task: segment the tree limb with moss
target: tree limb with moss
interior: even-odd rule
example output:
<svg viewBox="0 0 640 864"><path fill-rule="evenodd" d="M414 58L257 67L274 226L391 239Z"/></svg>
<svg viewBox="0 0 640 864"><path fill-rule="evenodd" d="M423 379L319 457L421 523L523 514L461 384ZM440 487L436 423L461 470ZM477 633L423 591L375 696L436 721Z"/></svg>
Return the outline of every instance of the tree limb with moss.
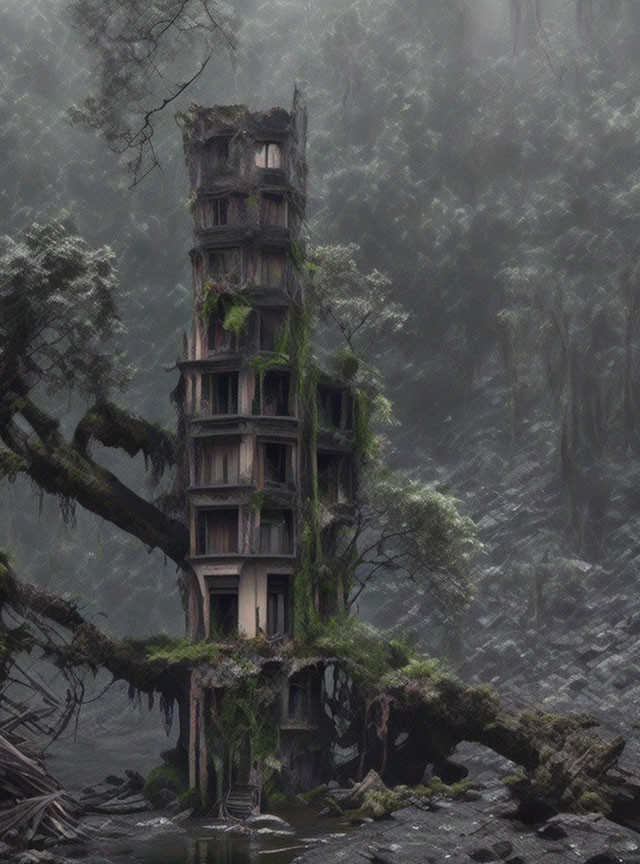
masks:
<svg viewBox="0 0 640 864"><path fill-rule="evenodd" d="M65 219L29 228L19 241L3 238L0 262L0 475L13 479L19 474L27 474L42 490L58 497L67 516L77 503L141 540L148 548L159 548L182 569L187 571L188 531L183 523L172 518L122 482L90 455L90 441L95 440L133 456L140 452L150 461L155 479L174 463L174 439L169 433L115 405L108 397L127 383L128 371L116 347L121 327L117 312L118 286L112 254L108 248L90 250ZM79 423L71 440L65 439L58 419L41 405L54 405L57 397L72 390L97 401Z"/></svg>

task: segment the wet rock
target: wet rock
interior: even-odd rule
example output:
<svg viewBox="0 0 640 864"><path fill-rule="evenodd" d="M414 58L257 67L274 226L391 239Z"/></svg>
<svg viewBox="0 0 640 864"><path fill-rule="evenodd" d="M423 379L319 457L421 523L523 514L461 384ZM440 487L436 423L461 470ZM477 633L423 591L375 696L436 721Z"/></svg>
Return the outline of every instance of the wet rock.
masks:
<svg viewBox="0 0 640 864"><path fill-rule="evenodd" d="M290 824L281 818L271 814L260 814L249 816L244 822L244 824L255 830L266 828L274 830L284 830L288 831L292 830Z"/></svg>
<svg viewBox="0 0 640 864"><path fill-rule="evenodd" d="M538 830L538 836L553 840L560 840L566 838L568 835L566 830L559 823L551 821L547 824Z"/></svg>
<svg viewBox="0 0 640 864"><path fill-rule="evenodd" d="M636 847L639 836L597 815L555 817L537 831L514 820L507 820L498 816L496 805L486 801L460 801L430 812L411 807L394 813L390 819L362 826L343 838L307 851L295 859L296 864L341 864L363 860L378 864L423 864L446 861L450 864L469 864L473 862L505 862L511 864L579 864L589 861L596 864L634 860L625 857L626 851Z"/></svg>
<svg viewBox="0 0 640 864"><path fill-rule="evenodd" d="M128 768L125 772L125 776L127 777L129 788L133 791L142 791L145 782L144 778L140 773L136 771Z"/></svg>
<svg viewBox="0 0 640 864"><path fill-rule="evenodd" d="M468 855L473 861L480 862L494 862L499 860L499 856L492 850L485 848L480 848L469 852Z"/></svg>
<svg viewBox="0 0 640 864"><path fill-rule="evenodd" d="M513 844L507 840L499 841L491 846L500 859L506 859L510 857L513 851Z"/></svg>

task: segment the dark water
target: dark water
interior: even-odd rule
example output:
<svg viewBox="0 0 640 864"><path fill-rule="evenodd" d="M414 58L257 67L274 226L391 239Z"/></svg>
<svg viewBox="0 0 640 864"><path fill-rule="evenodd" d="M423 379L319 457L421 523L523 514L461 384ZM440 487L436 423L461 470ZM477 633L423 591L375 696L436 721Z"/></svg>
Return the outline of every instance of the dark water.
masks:
<svg viewBox="0 0 640 864"><path fill-rule="evenodd" d="M288 864L305 850L327 842L332 837L341 836L350 828L334 819L317 820L311 813L297 811L292 814L283 814L292 827L288 832L263 829L251 832L240 827L229 831L230 826L211 820L191 821L177 824L162 816L150 814L138 816L109 818L93 817L87 828L91 837L86 843L69 845L55 850L70 859L88 864L183 864L280 864Z"/></svg>
<svg viewBox="0 0 640 864"><path fill-rule="evenodd" d="M279 837L244 837L218 832L191 829L187 836L179 837L160 837L145 841L144 845L133 852L134 857L114 857L113 862L140 862L140 864L256 864L261 861L270 864L287 864L311 845L308 841L310 835Z"/></svg>

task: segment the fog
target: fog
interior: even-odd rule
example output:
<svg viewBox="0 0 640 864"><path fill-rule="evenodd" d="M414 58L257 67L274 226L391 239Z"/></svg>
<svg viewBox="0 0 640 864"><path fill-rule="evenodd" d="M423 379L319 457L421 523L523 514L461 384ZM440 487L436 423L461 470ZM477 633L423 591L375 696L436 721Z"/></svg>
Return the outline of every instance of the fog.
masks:
<svg viewBox="0 0 640 864"><path fill-rule="evenodd" d="M475 520L483 549L473 561L475 599L461 624L458 651L450 661L468 680L488 680L512 699L566 708L577 699L627 732L637 700L635 681L610 682L636 659L610 635L621 621L639 614L640 506L636 477L640 453L640 278L638 236L640 219L640 7L636 3L507 2L503 0L320 0L237 0L233 5L237 46L217 44L211 61L187 90L153 118L157 166L132 189L131 152L113 153L102 129L88 130L70 119L69 109L102 92L109 66L86 22L99 17L99 4L66 0L4 0L0 16L0 233L17 238L31 222L66 212L89 243L114 249L121 287L119 344L132 371L131 383L116 401L154 422L175 424L170 394L179 379L175 365L192 312L188 180L175 113L194 101L205 105L245 103L253 110L290 106L294 85L302 91L309 113L307 237L310 244L356 243L361 267L386 273L409 317L405 333L378 340L372 357L383 373L395 420L386 430L391 464L457 498L462 512ZM22 578L77 599L83 614L118 636L183 633L184 619L174 563L78 505L70 519L55 499L21 477L0 484L0 540ZM358 600L360 614L382 627L403 625L428 652L444 653L443 619L426 587L381 575ZM156 105L197 67L200 44L181 34L161 57L161 77L150 77L142 105ZM133 459L95 447L101 461L141 495L151 498L169 487L150 488L141 455ZM41 397L69 435L87 406L78 392L50 399L43 385ZM600 634L606 657L620 656L608 674L552 646L560 639L581 651ZM124 691L105 702L127 729ZM80 736L98 727L93 709L79 716ZM145 766L154 760L155 732L145 739ZM581 690L562 690L564 681L582 676ZM547 684L561 666L562 681Z"/></svg>

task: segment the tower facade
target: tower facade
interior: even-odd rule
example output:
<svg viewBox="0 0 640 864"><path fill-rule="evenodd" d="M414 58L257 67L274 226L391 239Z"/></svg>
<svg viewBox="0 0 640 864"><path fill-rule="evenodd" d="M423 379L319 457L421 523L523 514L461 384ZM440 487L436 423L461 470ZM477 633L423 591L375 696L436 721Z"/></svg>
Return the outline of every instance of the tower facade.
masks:
<svg viewBox="0 0 640 864"><path fill-rule="evenodd" d="M191 107L184 128L185 148L191 183L190 207L195 222L195 245L191 253L194 292L193 323L181 368L184 378L187 425L188 499L190 527L190 561L196 578L187 607L191 638L288 635L292 629L294 575L298 551L303 490L300 439L300 396L292 366L291 327L292 305L301 303L301 230L305 209L306 166L305 161L306 113L297 93L291 113L277 107L265 113L251 113L243 106Z"/></svg>
<svg viewBox="0 0 640 864"><path fill-rule="evenodd" d="M194 221L192 331L180 363L184 404L184 484L189 514L191 578L187 598L188 631L193 640L210 639L220 646L219 660L191 669L188 742L189 784L228 813L249 780L253 763L279 765L277 784L291 792L310 788L328 775L331 736L325 709L325 669L335 661L304 655L289 659L260 651L241 667L232 660L236 639L261 637L277 641L292 635L304 640L322 619L344 608L348 585L341 567L331 565L352 514L356 412L350 383L325 373L314 363L308 309L304 296L304 253L302 231L306 200L306 112L296 92L292 111L251 112L244 106L191 107L182 118L185 151L191 182L190 207ZM255 682L250 718L235 698L245 679Z"/></svg>

